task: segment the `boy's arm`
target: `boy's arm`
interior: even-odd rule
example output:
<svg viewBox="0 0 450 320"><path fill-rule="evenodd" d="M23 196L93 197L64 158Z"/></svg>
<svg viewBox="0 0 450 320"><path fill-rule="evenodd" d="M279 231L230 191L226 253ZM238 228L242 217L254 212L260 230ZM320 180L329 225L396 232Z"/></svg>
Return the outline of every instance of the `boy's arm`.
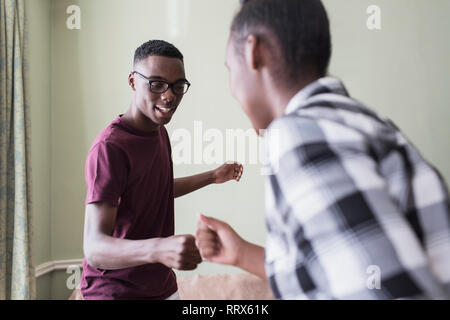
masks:
<svg viewBox="0 0 450 320"><path fill-rule="evenodd" d="M230 180L234 180L239 181L242 175L243 171L243 166L236 162L227 162L218 168L214 170L205 172L197 175L181 178L174 179L174 197L176 198L187 194L214 183L222 183L226 182Z"/></svg>
<svg viewBox="0 0 450 320"><path fill-rule="evenodd" d="M263 247L250 243L239 236L231 226L224 222L213 218L200 215L196 237L196 243L202 257L211 262L216 263L230 265L237 267L258 276L263 279L266 279L265 266L265 250Z"/></svg>
<svg viewBox="0 0 450 320"><path fill-rule="evenodd" d="M87 263L93 267L108 270L120 269L137 266L150 263L162 263L168 267L183 270L193 270L201 261L201 257L195 245L195 238L191 235L182 235L163 238L156 238L141 240L131 240L116 238L112 236L117 213L117 208L105 202L88 204L86 207L83 248Z"/></svg>

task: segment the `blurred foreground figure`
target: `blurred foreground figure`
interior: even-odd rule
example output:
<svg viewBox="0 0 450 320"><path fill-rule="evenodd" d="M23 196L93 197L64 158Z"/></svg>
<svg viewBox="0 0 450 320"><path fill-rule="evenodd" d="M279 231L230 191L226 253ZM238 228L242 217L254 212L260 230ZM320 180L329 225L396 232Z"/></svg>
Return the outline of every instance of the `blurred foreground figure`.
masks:
<svg viewBox="0 0 450 320"><path fill-rule="evenodd" d="M319 0L252 0L244 1L232 24L227 50L227 66L230 72L230 85L233 96L238 100L258 133L263 128L269 165L272 171L266 180L266 222L268 230L266 249L243 240L226 222L200 215L196 241L202 256L210 261L236 266L267 279L275 296L280 299L385 299L408 298L449 299L450 267L450 215L448 190L439 172L429 164L394 124L350 97L342 82L326 75L331 53L329 22L325 9Z"/></svg>

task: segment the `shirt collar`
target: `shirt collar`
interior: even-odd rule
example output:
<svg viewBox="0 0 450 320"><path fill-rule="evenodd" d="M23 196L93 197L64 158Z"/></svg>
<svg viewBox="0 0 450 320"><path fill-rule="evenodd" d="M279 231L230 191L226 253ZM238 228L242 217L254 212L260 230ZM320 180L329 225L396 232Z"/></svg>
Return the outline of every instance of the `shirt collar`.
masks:
<svg viewBox="0 0 450 320"><path fill-rule="evenodd" d="M302 89L291 99L287 106L285 110L285 116L301 108L307 104L307 100L311 97L318 94L325 93L332 93L341 95L348 96L348 93L342 82L339 79L331 77L323 77L313 82Z"/></svg>

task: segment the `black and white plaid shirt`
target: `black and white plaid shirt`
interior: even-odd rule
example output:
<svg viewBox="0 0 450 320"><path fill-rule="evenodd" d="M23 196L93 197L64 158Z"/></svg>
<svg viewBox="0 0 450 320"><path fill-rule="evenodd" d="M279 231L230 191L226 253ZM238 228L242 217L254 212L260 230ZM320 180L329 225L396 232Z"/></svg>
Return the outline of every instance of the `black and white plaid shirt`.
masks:
<svg viewBox="0 0 450 320"><path fill-rule="evenodd" d="M450 290L450 210L448 190L442 177L394 125L351 98L341 82L334 78L322 78L303 89L288 104L285 115L271 123L265 136L268 161L272 172L266 179L266 222L268 229L266 252L266 272L275 296L280 299L380 299L417 298L448 299Z"/></svg>

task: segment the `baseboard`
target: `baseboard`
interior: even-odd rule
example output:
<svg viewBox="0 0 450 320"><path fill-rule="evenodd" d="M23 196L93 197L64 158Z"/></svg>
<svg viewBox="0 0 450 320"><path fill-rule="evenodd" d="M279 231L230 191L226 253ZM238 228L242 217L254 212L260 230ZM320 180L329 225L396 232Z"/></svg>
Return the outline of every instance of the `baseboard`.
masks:
<svg viewBox="0 0 450 320"><path fill-rule="evenodd" d="M58 260L46 262L35 267L35 277L37 278L48 273L50 273L56 270L67 270L68 267L73 266L77 266L81 267L82 266L83 258L78 258L80 259Z"/></svg>

